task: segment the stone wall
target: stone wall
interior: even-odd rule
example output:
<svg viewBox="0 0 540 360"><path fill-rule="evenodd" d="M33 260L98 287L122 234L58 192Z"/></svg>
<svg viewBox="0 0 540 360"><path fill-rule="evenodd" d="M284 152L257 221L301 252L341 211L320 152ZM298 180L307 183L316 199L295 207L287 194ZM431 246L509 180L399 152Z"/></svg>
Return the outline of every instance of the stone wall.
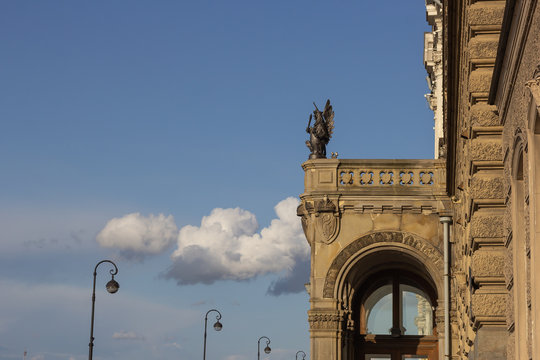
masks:
<svg viewBox="0 0 540 360"><path fill-rule="evenodd" d="M446 135L451 145L448 165L452 176L450 192L454 207L454 240L452 256L452 290L457 322L452 352L455 358L493 359L506 357L506 348L497 345L505 342L505 326L507 291L504 277L505 241L503 228L504 208L504 193L502 128L495 106L487 104L497 52L505 5L504 1L447 2L446 23L450 25L447 36L446 61L448 65L447 82L449 86L446 107L447 122Z"/></svg>
<svg viewBox="0 0 540 360"><path fill-rule="evenodd" d="M535 241L538 230L535 226L539 219L538 202L538 167L540 144L538 138L540 130L537 126L539 115L540 96L533 96L536 89L540 95L540 19L540 4L536 1L522 1L516 3L511 21L507 23L508 36L505 53L500 54L501 68L500 79L497 85L495 104L499 111L500 124L504 126L503 137L505 206L503 234L506 240L506 253L505 280L509 292L506 311L508 338L508 359L535 358L540 357L539 340L535 326L540 320L536 303L540 298L540 278L537 274L540 268L534 261L535 255L540 254Z"/></svg>

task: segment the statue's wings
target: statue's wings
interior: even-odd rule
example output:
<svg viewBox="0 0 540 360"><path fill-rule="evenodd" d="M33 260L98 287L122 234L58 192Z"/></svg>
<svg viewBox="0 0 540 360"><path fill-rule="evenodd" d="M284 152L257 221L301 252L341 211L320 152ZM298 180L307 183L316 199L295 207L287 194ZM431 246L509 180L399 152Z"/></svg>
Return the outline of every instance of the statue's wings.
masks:
<svg viewBox="0 0 540 360"><path fill-rule="evenodd" d="M331 138L333 132L334 126L334 112L329 99L328 99L325 106L323 113L323 116L325 120L327 129L328 137Z"/></svg>

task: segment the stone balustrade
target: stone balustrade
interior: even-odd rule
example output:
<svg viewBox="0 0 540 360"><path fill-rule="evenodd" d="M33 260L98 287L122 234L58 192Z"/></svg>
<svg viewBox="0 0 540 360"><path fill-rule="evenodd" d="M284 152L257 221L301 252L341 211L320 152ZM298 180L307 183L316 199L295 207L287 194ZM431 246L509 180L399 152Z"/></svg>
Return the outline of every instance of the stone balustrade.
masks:
<svg viewBox="0 0 540 360"><path fill-rule="evenodd" d="M302 165L305 171L305 192L312 194L319 192L324 193L338 193L342 194L353 193L362 193L366 195L386 195L390 194L401 195L444 195L446 188L445 160L431 160L387 159L383 160L341 159L317 159L307 161Z"/></svg>

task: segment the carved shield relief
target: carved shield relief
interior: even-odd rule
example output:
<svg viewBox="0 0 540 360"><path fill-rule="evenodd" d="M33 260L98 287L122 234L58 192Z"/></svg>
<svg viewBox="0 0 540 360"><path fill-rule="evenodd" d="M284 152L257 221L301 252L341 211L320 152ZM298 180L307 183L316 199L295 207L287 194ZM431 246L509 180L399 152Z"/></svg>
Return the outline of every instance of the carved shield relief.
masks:
<svg viewBox="0 0 540 360"><path fill-rule="evenodd" d="M338 207L326 195L322 200L311 202L313 201L304 201L297 209L297 215L301 217L302 226L306 237L309 243L311 244L315 241L319 241L328 244L332 243L336 238L339 232L340 226L340 220Z"/></svg>
<svg viewBox="0 0 540 360"><path fill-rule="evenodd" d="M315 203L315 216L314 223L318 239L324 243L329 244L335 240L339 232L340 224L339 212L337 206L329 199L326 196L321 200Z"/></svg>

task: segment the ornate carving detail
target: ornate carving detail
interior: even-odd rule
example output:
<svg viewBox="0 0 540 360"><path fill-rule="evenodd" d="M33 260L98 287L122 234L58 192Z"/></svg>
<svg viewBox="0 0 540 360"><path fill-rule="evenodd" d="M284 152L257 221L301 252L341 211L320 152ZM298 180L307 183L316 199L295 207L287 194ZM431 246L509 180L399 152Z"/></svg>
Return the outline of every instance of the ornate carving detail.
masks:
<svg viewBox="0 0 540 360"><path fill-rule="evenodd" d="M429 171L424 171L426 172L420 172L420 184L425 185L432 185L433 183L433 172Z"/></svg>
<svg viewBox="0 0 540 360"><path fill-rule="evenodd" d="M409 171L403 171L401 172L400 173L400 180L399 184L402 185L409 185L413 183L413 172Z"/></svg>
<svg viewBox="0 0 540 360"><path fill-rule="evenodd" d="M324 196L322 200L318 201L315 206L316 211L321 212L333 212L337 209L336 208L335 204L326 196Z"/></svg>
<svg viewBox="0 0 540 360"><path fill-rule="evenodd" d="M373 172L369 171L361 171L360 174L360 184L363 185L369 185L373 184Z"/></svg>
<svg viewBox="0 0 540 360"><path fill-rule="evenodd" d="M315 204L315 228L323 243L330 244L335 240L339 232L340 224L339 212L337 206L326 196Z"/></svg>
<svg viewBox="0 0 540 360"><path fill-rule="evenodd" d="M391 185L394 183L393 180L393 175L394 175L392 171L381 171L379 175L380 179L380 184L383 185Z"/></svg>
<svg viewBox="0 0 540 360"><path fill-rule="evenodd" d="M434 170L423 170L417 169L411 170L410 169L396 169L339 169L339 184L347 186L364 186L368 185L377 186L402 186L435 185ZM358 181L355 181L355 176L357 176Z"/></svg>
<svg viewBox="0 0 540 360"><path fill-rule="evenodd" d="M351 256L359 253L363 248L376 243L400 243L413 248L420 253L426 256L442 273L443 263L443 257L441 251L432 244L425 240L413 234L402 232L379 232L373 233L363 236L350 244L341 251L336 257L332 263L327 273L323 290L323 298L332 298L338 274L341 269Z"/></svg>
<svg viewBox="0 0 540 360"><path fill-rule="evenodd" d="M348 185L353 184L353 182L354 172L349 170L345 171L342 171L340 174L340 184L344 185Z"/></svg>
<svg viewBox="0 0 540 360"><path fill-rule="evenodd" d="M308 316L308 320L310 325L310 329L315 330L338 330L342 328L344 319L343 315L334 313L310 313Z"/></svg>

